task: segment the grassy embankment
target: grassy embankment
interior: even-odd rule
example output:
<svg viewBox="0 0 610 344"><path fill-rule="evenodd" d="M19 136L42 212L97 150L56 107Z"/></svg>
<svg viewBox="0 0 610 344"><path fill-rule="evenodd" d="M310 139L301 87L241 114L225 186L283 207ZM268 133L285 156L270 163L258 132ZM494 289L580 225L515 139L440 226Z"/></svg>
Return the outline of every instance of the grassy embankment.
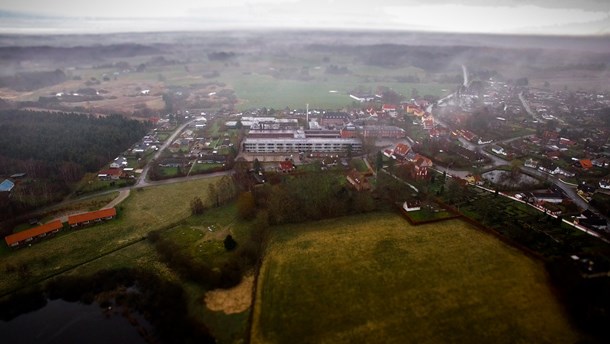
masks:
<svg viewBox="0 0 610 344"><path fill-rule="evenodd" d="M572 343L584 338L571 325L549 286L543 265L488 234L480 232L464 222L457 220L413 227L398 215L391 213L375 213L327 221L276 228L259 276L252 332L252 343L312 342L331 343L364 342L401 343L405 341L423 343L452 342L539 342Z"/></svg>

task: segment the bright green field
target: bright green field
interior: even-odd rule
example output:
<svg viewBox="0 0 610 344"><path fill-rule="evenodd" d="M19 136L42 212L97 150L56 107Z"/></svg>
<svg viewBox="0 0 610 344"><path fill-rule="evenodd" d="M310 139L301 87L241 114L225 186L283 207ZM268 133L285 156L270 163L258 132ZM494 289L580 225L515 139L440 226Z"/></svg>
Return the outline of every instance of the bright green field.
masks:
<svg viewBox="0 0 610 344"><path fill-rule="evenodd" d="M412 227L396 213L377 213L276 229L259 275L252 331L252 343L544 343L574 343L584 338L573 328L549 287L542 263L526 256L517 250L459 220Z"/></svg>

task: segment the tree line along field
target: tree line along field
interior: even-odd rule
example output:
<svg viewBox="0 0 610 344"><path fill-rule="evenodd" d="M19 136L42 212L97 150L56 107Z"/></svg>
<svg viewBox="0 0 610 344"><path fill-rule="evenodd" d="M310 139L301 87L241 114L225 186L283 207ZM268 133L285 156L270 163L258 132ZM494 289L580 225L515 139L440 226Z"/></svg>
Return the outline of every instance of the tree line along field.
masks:
<svg viewBox="0 0 610 344"><path fill-rule="evenodd" d="M251 343L344 343L359 342L380 343L497 342L501 343L532 342L572 343L588 339L572 326L550 287L542 263L459 220L454 220L414 227L397 214L383 212L278 228L274 231L259 274L251 335Z"/></svg>

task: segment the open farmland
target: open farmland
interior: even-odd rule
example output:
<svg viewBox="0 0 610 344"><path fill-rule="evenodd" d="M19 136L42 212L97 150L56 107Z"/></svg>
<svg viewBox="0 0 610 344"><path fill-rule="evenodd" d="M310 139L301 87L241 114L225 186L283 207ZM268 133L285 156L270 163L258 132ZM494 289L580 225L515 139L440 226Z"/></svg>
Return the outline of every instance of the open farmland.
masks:
<svg viewBox="0 0 610 344"><path fill-rule="evenodd" d="M259 275L252 331L252 343L316 343L381 342L385 343L492 342L533 342L574 343L584 338L573 328L549 286L542 263L459 220L412 227L396 213L377 213L280 228L275 231Z"/></svg>

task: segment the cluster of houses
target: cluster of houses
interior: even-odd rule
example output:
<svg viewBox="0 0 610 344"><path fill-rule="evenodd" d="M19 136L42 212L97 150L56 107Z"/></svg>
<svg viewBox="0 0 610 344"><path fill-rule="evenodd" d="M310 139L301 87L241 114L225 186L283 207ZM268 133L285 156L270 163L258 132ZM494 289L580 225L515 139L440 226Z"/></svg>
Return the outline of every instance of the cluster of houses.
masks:
<svg viewBox="0 0 610 344"><path fill-rule="evenodd" d="M58 219L42 225L18 232L5 237L5 241L8 246L12 248L17 248L29 245L42 239L50 237L57 233L64 228L64 223ZM115 208L109 208L96 211L73 215L68 217L67 223L69 227L73 228L86 226L92 224L103 222L115 218L117 213Z"/></svg>
<svg viewBox="0 0 610 344"><path fill-rule="evenodd" d="M104 170L99 171L97 176L99 180L103 180L105 181L112 180L127 179L131 179L135 178L135 173L141 171L137 171L132 167L128 167L128 162L126 158L122 156L119 156L112 161L109 165L109 168Z"/></svg>
<svg viewBox="0 0 610 344"><path fill-rule="evenodd" d="M432 160L424 156L414 152L408 144L399 143L392 149L387 149L382 152L387 157L395 160L410 170L409 173L412 179L426 179L429 174L429 170L433 165Z"/></svg>

